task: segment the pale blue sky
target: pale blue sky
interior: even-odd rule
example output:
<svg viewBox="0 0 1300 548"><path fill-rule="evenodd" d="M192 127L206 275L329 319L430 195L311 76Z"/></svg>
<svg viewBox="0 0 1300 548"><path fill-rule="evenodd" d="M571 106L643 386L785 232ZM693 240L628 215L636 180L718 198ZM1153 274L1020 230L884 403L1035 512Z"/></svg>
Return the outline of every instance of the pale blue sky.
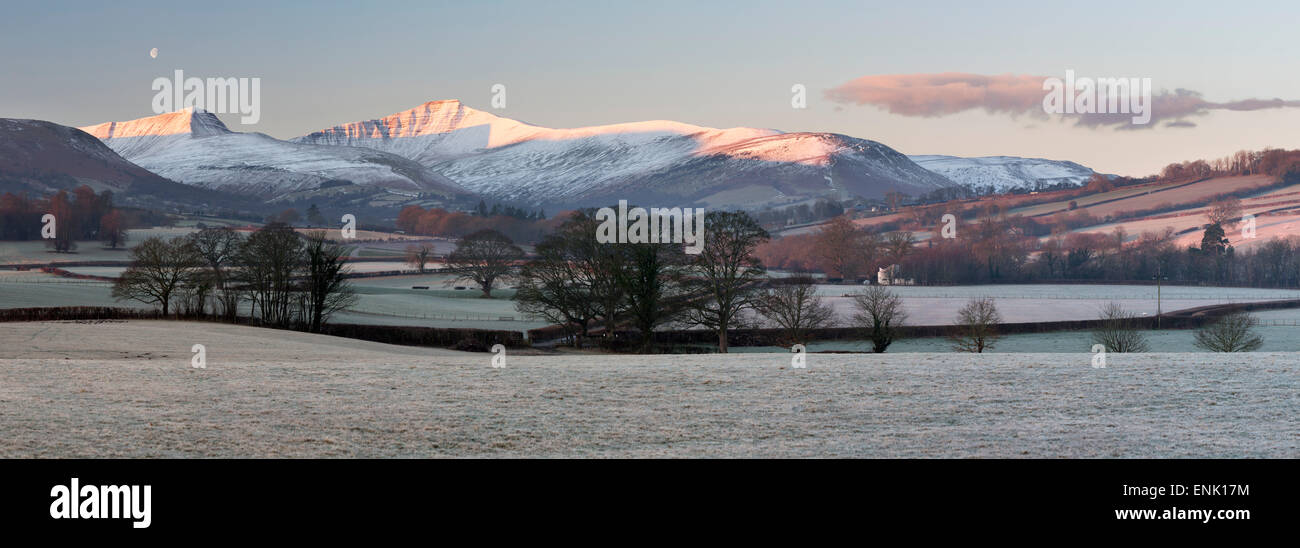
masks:
<svg viewBox="0 0 1300 548"><path fill-rule="evenodd" d="M1067 68L1084 75L1152 78L1157 88L1190 88L1215 101L1258 98L1300 99L1300 79L1294 70L1300 51L1294 31L1300 8L1296 2L863 2L728 2L699 0L691 2L278 2L35 2L5 5L0 20L0 116L45 119L73 126L150 116L151 80L182 68L189 77L262 77L262 122L242 127L235 116L224 117L233 129L289 138L339 123L380 117L430 100L457 98L476 108L489 109L491 84L506 84L509 107L496 114L554 128L669 118L712 127L754 126L793 131L830 131L878 140L909 154L1018 155L1074 160L1103 171L1141 176L1171 161L1223 155L1239 148L1300 147L1300 109L1214 113L1196 119L1196 129L1096 130L969 112L941 118L906 118L865 106L837 106L822 99L821 91L864 75L951 72L1061 76ZM790 86L796 82L809 87L809 109L790 109Z"/></svg>

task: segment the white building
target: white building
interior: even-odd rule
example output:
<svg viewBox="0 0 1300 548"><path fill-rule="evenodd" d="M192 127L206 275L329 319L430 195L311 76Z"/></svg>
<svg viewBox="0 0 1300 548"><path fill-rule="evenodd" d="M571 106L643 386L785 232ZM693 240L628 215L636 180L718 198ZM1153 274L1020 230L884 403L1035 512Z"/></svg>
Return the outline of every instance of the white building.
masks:
<svg viewBox="0 0 1300 548"><path fill-rule="evenodd" d="M878 285L914 285L914 280L901 278L898 276L899 266L895 264L879 268L877 278Z"/></svg>

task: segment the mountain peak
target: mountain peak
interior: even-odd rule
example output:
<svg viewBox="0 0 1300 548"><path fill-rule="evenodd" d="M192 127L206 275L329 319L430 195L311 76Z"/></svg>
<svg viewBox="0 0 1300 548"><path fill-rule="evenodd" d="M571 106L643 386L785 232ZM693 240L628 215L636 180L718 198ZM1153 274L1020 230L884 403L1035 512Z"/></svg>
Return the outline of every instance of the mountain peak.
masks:
<svg viewBox="0 0 1300 548"><path fill-rule="evenodd" d="M102 140L136 137L152 137L187 134L196 137L202 137L232 133L214 114L203 109L188 107L180 110L128 121L103 123L96 125L78 128Z"/></svg>
<svg viewBox="0 0 1300 548"><path fill-rule="evenodd" d="M386 139L418 137L449 134L469 128L482 127L492 135L495 147L533 133L540 128L498 116L466 106L458 99L428 101L416 107L380 118L343 124L311 133L298 140L318 140L345 141L353 139Z"/></svg>
<svg viewBox="0 0 1300 548"><path fill-rule="evenodd" d="M441 106L458 108L462 105L459 99L445 99L443 100L431 100L424 103L423 106L428 106L437 105Z"/></svg>

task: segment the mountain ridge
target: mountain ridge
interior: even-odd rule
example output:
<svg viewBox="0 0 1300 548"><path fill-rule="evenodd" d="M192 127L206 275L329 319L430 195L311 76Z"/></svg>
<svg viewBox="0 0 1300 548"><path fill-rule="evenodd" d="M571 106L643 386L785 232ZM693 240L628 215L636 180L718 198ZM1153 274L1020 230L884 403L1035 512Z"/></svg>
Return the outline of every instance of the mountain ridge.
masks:
<svg viewBox="0 0 1300 548"><path fill-rule="evenodd" d="M893 190L916 195L956 185L942 176L926 170L881 143L837 134L798 132L743 127L720 129L667 120L658 120L562 129L534 126L469 107L456 100L432 101L382 118L341 124L292 139L300 143L365 147L401 155L444 175L472 191L497 199L536 205L584 206L601 204L617 195L639 194L695 201L719 207L757 208L823 197L843 198L846 193L878 198Z"/></svg>
<svg viewBox="0 0 1300 548"><path fill-rule="evenodd" d="M453 182L405 158L375 150L352 147L310 145L279 140L261 133L232 132L212 113L199 109L183 110L121 122L107 122L82 128L127 159L159 175L193 185L271 200L283 195L311 190L333 181L348 181L354 184L415 193L427 193L449 196L465 194L464 190Z"/></svg>

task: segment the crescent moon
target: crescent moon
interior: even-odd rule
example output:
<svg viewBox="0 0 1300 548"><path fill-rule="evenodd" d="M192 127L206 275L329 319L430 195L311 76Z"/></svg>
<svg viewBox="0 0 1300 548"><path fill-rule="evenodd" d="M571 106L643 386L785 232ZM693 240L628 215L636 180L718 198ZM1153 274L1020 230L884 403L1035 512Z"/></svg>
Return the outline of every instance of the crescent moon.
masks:
<svg viewBox="0 0 1300 548"><path fill-rule="evenodd" d="M156 58L158 55L158 47L157 49L156 47L151 49L149 53L151 58Z"/></svg>

